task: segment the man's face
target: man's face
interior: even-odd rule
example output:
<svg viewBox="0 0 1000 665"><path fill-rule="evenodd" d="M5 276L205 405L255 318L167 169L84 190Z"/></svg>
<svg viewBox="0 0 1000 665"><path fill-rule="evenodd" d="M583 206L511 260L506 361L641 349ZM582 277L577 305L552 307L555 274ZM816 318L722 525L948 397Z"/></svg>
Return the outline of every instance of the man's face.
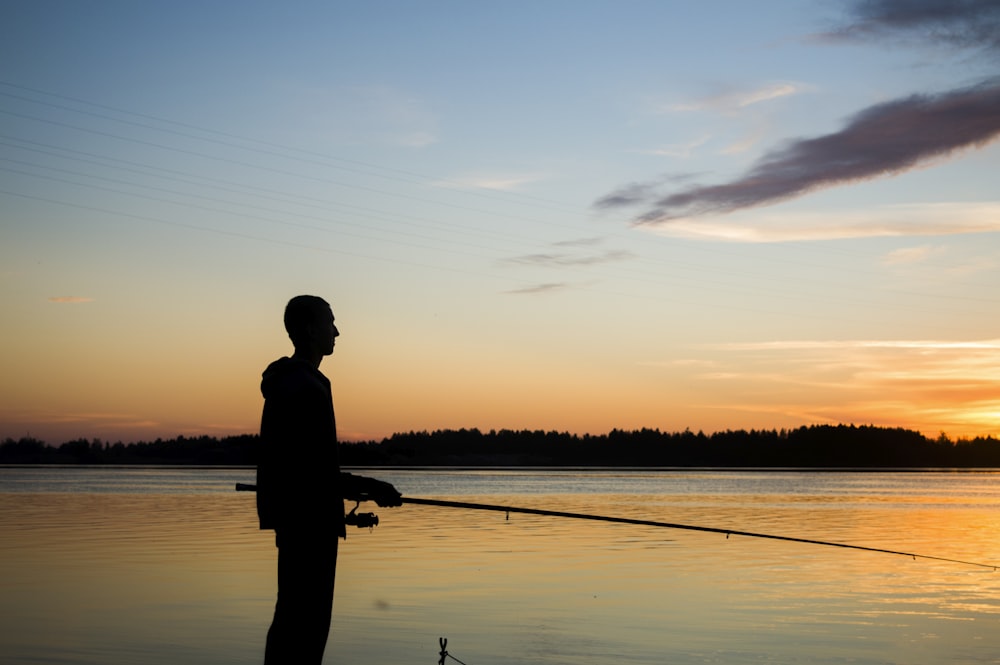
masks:
<svg viewBox="0 0 1000 665"><path fill-rule="evenodd" d="M323 323L317 327L315 339L318 349L324 355L331 355L334 349L336 337L339 337L339 332L334 323L334 317L332 311L327 311L323 318Z"/></svg>

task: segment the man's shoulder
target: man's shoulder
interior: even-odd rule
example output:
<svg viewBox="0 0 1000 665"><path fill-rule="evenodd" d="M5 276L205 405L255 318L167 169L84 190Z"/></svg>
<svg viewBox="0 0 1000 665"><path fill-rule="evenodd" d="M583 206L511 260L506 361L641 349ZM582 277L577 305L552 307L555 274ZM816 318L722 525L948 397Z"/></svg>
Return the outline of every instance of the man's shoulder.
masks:
<svg viewBox="0 0 1000 665"><path fill-rule="evenodd" d="M307 363L293 358L283 357L270 363L262 374L261 390L265 398L273 395L294 393L317 390L329 390L329 382L324 375Z"/></svg>

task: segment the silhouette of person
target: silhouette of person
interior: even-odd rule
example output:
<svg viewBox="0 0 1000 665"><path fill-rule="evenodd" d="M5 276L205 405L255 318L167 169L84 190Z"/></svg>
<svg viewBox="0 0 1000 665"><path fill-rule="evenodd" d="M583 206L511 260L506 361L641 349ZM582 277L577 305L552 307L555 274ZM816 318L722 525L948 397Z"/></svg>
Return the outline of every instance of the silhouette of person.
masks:
<svg viewBox="0 0 1000 665"><path fill-rule="evenodd" d="M267 634L264 665L320 664L330 632L338 540L346 536L343 498L371 499L381 506L401 505L401 495L388 483L340 471L335 418L329 380L318 370L323 357L332 354L338 334L330 304L317 296L296 296L287 303L283 322L295 349L293 355L276 360L264 370L261 388L265 400L260 429L261 448L257 471L257 509L261 529L274 529L278 555L278 594L272 623Z"/></svg>

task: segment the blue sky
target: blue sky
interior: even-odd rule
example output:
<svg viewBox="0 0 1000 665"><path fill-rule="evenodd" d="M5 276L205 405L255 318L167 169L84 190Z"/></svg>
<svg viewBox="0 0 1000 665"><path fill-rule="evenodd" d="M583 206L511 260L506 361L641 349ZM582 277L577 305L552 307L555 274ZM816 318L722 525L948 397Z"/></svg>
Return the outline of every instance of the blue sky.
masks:
<svg viewBox="0 0 1000 665"><path fill-rule="evenodd" d="M0 436L133 438L254 431L259 414L258 373L271 358L290 352L279 319L284 301L301 292L330 299L344 336L324 367L334 380L342 437L372 438L410 429L524 427L597 433L614 427L713 430L836 422L875 423L964 436L996 432L1000 423L997 317L1000 134L999 7L994 2L799 2L293 3L8 2L0 31L0 294L9 324L0 356Z"/></svg>

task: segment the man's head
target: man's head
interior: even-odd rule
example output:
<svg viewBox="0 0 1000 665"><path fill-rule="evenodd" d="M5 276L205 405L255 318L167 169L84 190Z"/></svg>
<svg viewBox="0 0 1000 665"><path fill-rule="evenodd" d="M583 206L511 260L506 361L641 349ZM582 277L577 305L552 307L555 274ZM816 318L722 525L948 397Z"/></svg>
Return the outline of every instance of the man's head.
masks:
<svg viewBox="0 0 1000 665"><path fill-rule="evenodd" d="M334 318L330 305L324 300L316 296L300 295L291 299L286 306L284 314L284 325L297 351L310 352L319 356L331 354L339 332L334 324Z"/></svg>

